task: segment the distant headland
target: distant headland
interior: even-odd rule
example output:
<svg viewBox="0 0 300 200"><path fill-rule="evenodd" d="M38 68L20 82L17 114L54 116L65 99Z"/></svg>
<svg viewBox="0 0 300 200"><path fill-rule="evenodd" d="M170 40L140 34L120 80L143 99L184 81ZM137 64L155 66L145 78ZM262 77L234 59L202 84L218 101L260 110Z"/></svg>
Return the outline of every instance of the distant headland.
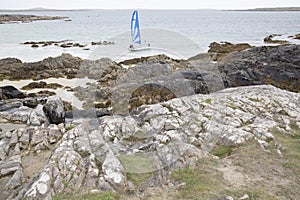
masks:
<svg viewBox="0 0 300 200"><path fill-rule="evenodd" d="M259 8L249 9L233 10L229 10L232 11L270 11L274 12L278 11L276 12L283 11L300 11L300 7L275 7L273 8Z"/></svg>
<svg viewBox="0 0 300 200"><path fill-rule="evenodd" d="M12 15L4 14L5 15L0 15L0 24L17 23L27 23L35 21L46 20L70 20L69 17L59 16L45 16L27 15L16 14Z"/></svg>
<svg viewBox="0 0 300 200"><path fill-rule="evenodd" d="M88 9L51 9L40 7L35 7L37 8L21 9L0 9L0 12L28 12L37 11L39 12L48 11L46 12L51 11L73 11L77 10L75 11L82 10L90 10Z"/></svg>

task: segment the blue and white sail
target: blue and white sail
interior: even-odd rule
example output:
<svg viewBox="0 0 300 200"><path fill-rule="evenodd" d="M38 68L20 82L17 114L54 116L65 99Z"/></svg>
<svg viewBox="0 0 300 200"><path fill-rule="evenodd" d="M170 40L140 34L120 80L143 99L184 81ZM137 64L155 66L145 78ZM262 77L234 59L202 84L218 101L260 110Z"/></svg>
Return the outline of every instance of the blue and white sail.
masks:
<svg viewBox="0 0 300 200"><path fill-rule="evenodd" d="M137 44L141 44L140 28L139 25L138 11L136 10L135 10L132 15L131 24L131 32L132 42Z"/></svg>

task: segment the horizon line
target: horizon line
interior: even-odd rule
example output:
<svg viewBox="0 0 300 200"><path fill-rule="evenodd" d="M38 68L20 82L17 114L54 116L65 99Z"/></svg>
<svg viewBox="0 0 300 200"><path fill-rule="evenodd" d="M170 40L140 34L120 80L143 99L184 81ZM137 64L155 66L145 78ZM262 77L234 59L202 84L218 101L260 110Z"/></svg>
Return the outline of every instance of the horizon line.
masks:
<svg viewBox="0 0 300 200"><path fill-rule="evenodd" d="M90 10L131 10L135 9L142 10L244 10L263 9L269 9L288 8L300 8L300 6L284 6L282 7L265 7L245 8L49 8L41 7L21 8L0 8L0 11L51 11L49 10L63 11Z"/></svg>

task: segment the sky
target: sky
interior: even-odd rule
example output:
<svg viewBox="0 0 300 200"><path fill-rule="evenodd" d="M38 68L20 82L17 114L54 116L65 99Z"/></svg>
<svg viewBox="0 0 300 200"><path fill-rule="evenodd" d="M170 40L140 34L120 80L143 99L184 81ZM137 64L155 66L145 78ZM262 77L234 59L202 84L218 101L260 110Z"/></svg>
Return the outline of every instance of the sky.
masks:
<svg viewBox="0 0 300 200"><path fill-rule="evenodd" d="M149 9L208 9L206 8L215 9L247 9L251 8L272 7L300 7L300 0L205 0L207 1L201 0L2 0L0 5L0 9L26 9L40 7L52 9L134 9L138 8Z"/></svg>

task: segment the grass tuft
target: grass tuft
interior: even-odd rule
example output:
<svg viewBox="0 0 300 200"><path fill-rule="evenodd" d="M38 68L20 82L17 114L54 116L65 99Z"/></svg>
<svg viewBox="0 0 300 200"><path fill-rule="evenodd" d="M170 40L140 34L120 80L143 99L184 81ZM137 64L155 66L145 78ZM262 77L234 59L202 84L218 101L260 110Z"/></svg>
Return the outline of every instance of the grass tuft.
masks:
<svg viewBox="0 0 300 200"><path fill-rule="evenodd" d="M212 154L221 158L224 158L232 154L233 150L233 147L231 146L222 145L218 145L216 146L212 149L211 154Z"/></svg>
<svg viewBox="0 0 300 200"><path fill-rule="evenodd" d="M53 197L53 200L115 200L120 199L120 198L119 194L111 192L99 192L97 193L87 193L63 194L58 194Z"/></svg>

